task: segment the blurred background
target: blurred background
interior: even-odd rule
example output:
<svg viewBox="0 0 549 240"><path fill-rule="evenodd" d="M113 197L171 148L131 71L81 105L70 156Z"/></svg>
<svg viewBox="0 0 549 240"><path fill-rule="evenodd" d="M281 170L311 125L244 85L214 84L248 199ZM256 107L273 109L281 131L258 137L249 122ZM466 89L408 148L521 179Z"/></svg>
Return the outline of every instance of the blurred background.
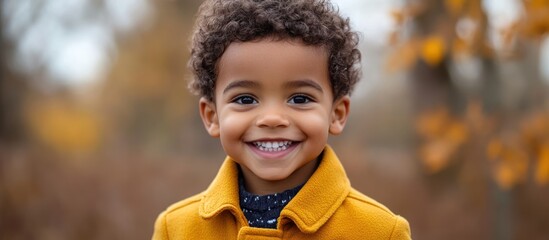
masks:
<svg viewBox="0 0 549 240"><path fill-rule="evenodd" d="M186 67L191 29L200 0L2 0L0 7L0 239L150 239L156 216L171 203L190 196L206 188L215 175L224 157L220 144L206 134L198 115L197 99L186 90L186 80L191 77ZM344 15L350 17L353 27L361 33L363 77L352 97L352 114L345 133L329 140L342 161L355 188L383 203L410 222L414 239L549 239L549 0L333 0Z"/></svg>

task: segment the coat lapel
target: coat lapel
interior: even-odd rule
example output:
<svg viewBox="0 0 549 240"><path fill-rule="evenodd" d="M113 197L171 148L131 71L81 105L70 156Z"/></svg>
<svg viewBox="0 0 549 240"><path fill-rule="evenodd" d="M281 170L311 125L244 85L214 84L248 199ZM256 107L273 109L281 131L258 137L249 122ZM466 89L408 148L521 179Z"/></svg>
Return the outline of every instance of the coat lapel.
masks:
<svg viewBox="0 0 549 240"><path fill-rule="evenodd" d="M324 150L324 154L319 166L315 172L292 201L282 210L279 225L283 223L284 218L291 219L298 227L302 232L309 233L314 233L334 214L348 195L351 188L350 183L342 166L334 152L328 145Z"/></svg>

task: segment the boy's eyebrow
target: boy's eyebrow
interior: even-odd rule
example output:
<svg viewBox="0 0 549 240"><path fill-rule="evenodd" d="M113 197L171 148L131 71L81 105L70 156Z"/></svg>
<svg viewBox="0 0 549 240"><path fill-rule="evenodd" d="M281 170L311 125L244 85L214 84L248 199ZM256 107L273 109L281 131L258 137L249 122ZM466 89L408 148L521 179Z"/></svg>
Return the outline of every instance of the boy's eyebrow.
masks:
<svg viewBox="0 0 549 240"><path fill-rule="evenodd" d="M318 91L323 92L323 90L321 86L316 82L312 80L308 79L304 79L300 80L297 80L288 82L284 84L286 88L292 88L307 87L311 87L318 90Z"/></svg>
<svg viewBox="0 0 549 240"><path fill-rule="evenodd" d="M323 90L321 86L316 82L312 80L308 79L301 79L303 80L298 80L290 81L284 84L285 89L286 88L294 88L307 87L311 87L321 92L323 92ZM256 82L248 80L239 80L230 83L224 88L223 93L224 94L230 90L234 88L255 88L259 87L260 84Z"/></svg>
<svg viewBox="0 0 549 240"><path fill-rule="evenodd" d="M256 82L248 80L239 80L230 83L224 88L223 93L224 94L231 89L236 88L242 87L243 88L254 88L259 86L260 85Z"/></svg>

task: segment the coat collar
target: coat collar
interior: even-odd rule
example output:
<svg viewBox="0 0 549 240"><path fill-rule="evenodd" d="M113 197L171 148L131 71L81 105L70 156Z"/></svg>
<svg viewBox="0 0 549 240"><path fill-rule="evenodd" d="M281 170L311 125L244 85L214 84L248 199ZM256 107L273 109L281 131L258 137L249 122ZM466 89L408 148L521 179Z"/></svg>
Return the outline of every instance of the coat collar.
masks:
<svg viewBox="0 0 549 240"><path fill-rule="evenodd" d="M323 157L317 169L304 186L282 211L279 220L279 226L287 221L293 221L302 232L309 233L315 232L332 216L342 203L351 189L349 181L342 166L334 152L328 145L324 150ZM238 180L238 165L228 156L224 162L218 174L205 193L200 206L199 213L203 218L211 218L216 216L223 211L230 211L241 223L245 225L246 221L244 216L241 212L239 205Z"/></svg>

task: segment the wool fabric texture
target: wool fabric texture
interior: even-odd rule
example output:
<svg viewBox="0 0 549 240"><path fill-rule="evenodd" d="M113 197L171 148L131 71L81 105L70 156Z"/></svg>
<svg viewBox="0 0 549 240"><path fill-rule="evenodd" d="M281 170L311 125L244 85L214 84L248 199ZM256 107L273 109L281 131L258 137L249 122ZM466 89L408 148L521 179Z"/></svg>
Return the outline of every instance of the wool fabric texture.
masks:
<svg viewBox="0 0 549 240"><path fill-rule="evenodd" d="M297 194L282 210L279 216L276 229L250 227L239 205L238 166L233 159L227 157L217 175L206 191L172 205L158 216L155 225L153 236L155 240L166 239L261 239L265 240L286 239L359 239L364 240L373 239L411 239L409 224L405 219L393 213L383 205L353 189L339 160L331 148L327 146L324 151L324 155L317 169Z"/></svg>

